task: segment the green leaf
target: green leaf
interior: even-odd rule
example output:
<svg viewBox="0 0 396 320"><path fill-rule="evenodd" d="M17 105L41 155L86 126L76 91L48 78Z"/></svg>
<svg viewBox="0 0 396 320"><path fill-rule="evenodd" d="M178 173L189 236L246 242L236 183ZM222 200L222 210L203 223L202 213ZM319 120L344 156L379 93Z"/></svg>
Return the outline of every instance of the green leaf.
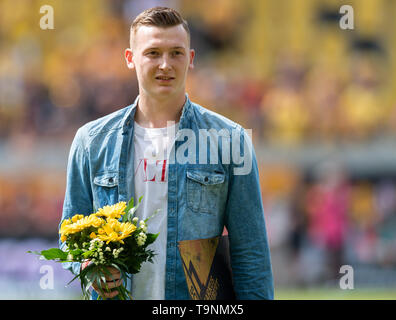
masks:
<svg viewBox="0 0 396 320"><path fill-rule="evenodd" d="M31 254L41 255L41 252L37 251L29 251L31 250L27 251L27 253L33 253Z"/></svg>
<svg viewBox="0 0 396 320"><path fill-rule="evenodd" d="M158 236L159 234L160 233L155 234L149 233L148 232L145 244L145 246L147 246L154 242Z"/></svg>
<svg viewBox="0 0 396 320"><path fill-rule="evenodd" d="M79 274L75 276L74 276L72 280L71 280L67 283L66 287L71 284L74 280L80 277L80 274Z"/></svg>
<svg viewBox="0 0 396 320"><path fill-rule="evenodd" d="M78 256L84 252L80 249L73 249L75 250L71 250L70 252L74 257Z"/></svg>
<svg viewBox="0 0 396 320"><path fill-rule="evenodd" d="M160 211L162 210L160 209L156 209L153 214L144 220L145 223L152 218Z"/></svg>
<svg viewBox="0 0 396 320"><path fill-rule="evenodd" d="M114 262L116 263L110 265L112 266L116 266L116 268L118 268L121 272L123 268L125 270L127 270L128 269L126 265L118 259L117 258Z"/></svg>
<svg viewBox="0 0 396 320"><path fill-rule="evenodd" d="M83 253L82 252L82 256L85 258L88 258L93 252L94 254L94 250L91 250L87 251Z"/></svg>
<svg viewBox="0 0 396 320"><path fill-rule="evenodd" d="M126 209L125 210L126 212L123 217L122 221L125 222L127 221L132 222L133 216L136 211L139 207L143 196L141 196L138 201L138 204L135 206L133 206L133 199L132 197Z"/></svg>
<svg viewBox="0 0 396 320"><path fill-rule="evenodd" d="M41 254L45 259L50 260L60 259L61 260L66 260L68 255L68 253L58 248L52 248L50 249L41 251L39 254Z"/></svg>
<svg viewBox="0 0 396 320"><path fill-rule="evenodd" d="M133 207L134 205L134 198L132 197L129 201L125 210L124 209L125 213L122 218L122 222L126 222L128 220L129 212Z"/></svg>
<svg viewBox="0 0 396 320"><path fill-rule="evenodd" d="M129 201L127 206L125 210L127 213L134 205L134 198L132 197Z"/></svg>

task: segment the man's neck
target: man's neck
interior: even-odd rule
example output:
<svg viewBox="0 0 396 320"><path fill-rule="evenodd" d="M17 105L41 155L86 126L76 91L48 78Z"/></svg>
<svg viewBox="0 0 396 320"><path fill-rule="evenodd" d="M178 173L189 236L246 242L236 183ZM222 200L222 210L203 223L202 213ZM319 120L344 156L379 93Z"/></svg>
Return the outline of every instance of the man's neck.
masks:
<svg viewBox="0 0 396 320"><path fill-rule="evenodd" d="M151 128L159 128L166 127L168 121L179 122L184 104L186 99L185 94L173 99L160 100L147 97L144 94L139 96L138 104L137 109L135 115L135 121L140 125L144 127Z"/></svg>

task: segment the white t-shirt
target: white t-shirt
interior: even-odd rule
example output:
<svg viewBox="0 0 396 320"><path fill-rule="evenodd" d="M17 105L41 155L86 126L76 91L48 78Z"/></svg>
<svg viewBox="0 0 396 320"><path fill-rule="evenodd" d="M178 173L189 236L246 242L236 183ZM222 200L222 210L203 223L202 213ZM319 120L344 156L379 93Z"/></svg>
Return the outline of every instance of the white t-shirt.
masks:
<svg viewBox="0 0 396 320"><path fill-rule="evenodd" d="M167 234L167 212L168 190L168 162L169 156L175 137L168 136L169 128L176 134L178 127L178 122L171 127L159 128L144 128L135 122L134 127L134 177L135 205L141 196L143 196L142 202L135 214L140 219L145 219L153 215L156 209L161 210L148 221L148 233L160 233L155 242L148 247L155 251L156 255L153 259L153 263L147 262L143 263L140 272L133 276L132 298L138 300L161 300L165 299L165 278L166 256Z"/></svg>

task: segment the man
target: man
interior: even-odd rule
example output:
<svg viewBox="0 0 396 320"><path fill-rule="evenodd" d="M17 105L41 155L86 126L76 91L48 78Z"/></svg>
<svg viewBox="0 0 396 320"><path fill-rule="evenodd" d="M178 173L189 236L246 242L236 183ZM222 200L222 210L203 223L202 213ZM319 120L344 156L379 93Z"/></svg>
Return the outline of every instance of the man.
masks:
<svg viewBox="0 0 396 320"><path fill-rule="evenodd" d="M128 68L135 70L139 85L139 95L132 105L85 125L79 129L73 142L69 157L66 192L62 220L78 213L90 213L101 206L144 196L138 211L139 218L147 218L158 208L162 210L150 220L149 232L161 233L151 247L157 254L153 263L144 263L140 273L133 275L131 287L133 299L190 299L177 245L180 240L205 239L221 235L225 226L228 230L230 245L230 253L235 293L238 299L273 299L273 279L261 197L256 159L251 142L241 126L190 101L185 89L188 70L192 69L195 53L190 47L190 36L187 23L174 9L156 7L142 12L131 25L130 47L124 52ZM216 146L196 148L198 141L202 141L202 132L220 132L221 139ZM114 291L101 294L105 297L115 297L120 281L107 283ZM82 266L78 263L68 263L63 266L77 274ZM120 275L110 268L117 279ZM243 154L234 156L241 149Z"/></svg>

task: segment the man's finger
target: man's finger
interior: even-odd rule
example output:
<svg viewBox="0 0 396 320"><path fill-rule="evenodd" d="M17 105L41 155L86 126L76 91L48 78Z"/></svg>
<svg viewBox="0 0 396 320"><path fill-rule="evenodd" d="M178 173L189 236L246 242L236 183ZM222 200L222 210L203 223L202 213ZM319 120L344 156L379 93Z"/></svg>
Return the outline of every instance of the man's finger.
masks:
<svg viewBox="0 0 396 320"><path fill-rule="evenodd" d="M120 278L119 280L115 281L107 281L105 285L102 284L102 287L106 288L111 289L121 286L123 282Z"/></svg>
<svg viewBox="0 0 396 320"><path fill-rule="evenodd" d="M101 289L106 291L107 290L108 290L119 287L120 286L123 284L123 280L121 279L120 279L113 281L114 280L107 281L105 282L101 281ZM100 290L99 286L95 283L93 286L95 290L99 289Z"/></svg>
<svg viewBox="0 0 396 320"><path fill-rule="evenodd" d="M97 293L104 298L112 298L119 294L118 290L110 291L106 291L106 290L103 286L102 290L98 288L94 288Z"/></svg>
<svg viewBox="0 0 396 320"><path fill-rule="evenodd" d="M107 282L121 279L121 274L119 273L117 274L116 272L115 274L107 275L106 274L105 278Z"/></svg>
<svg viewBox="0 0 396 320"><path fill-rule="evenodd" d="M119 294L118 290L114 290L110 291L112 288L116 288L115 284L111 284L113 285L107 285L107 288L104 284L100 289L97 285L94 285L92 286L97 293L104 298L112 298ZM119 283L117 287L120 285Z"/></svg>
<svg viewBox="0 0 396 320"><path fill-rule="evenodd" d="M107 292L102 293L101 296L105 298L112 298L118 295L119 292L116 290L111 292L105 293Z"/></svg>
<svg viewBox="0 0 396 320"><path fill-rule="evenodd" d="M119 270L115 268L111 267L110 267L106 270L109 271L105 273L105 277L106 281L113 280L117 280L121 278L121 274Z"/></svg>

